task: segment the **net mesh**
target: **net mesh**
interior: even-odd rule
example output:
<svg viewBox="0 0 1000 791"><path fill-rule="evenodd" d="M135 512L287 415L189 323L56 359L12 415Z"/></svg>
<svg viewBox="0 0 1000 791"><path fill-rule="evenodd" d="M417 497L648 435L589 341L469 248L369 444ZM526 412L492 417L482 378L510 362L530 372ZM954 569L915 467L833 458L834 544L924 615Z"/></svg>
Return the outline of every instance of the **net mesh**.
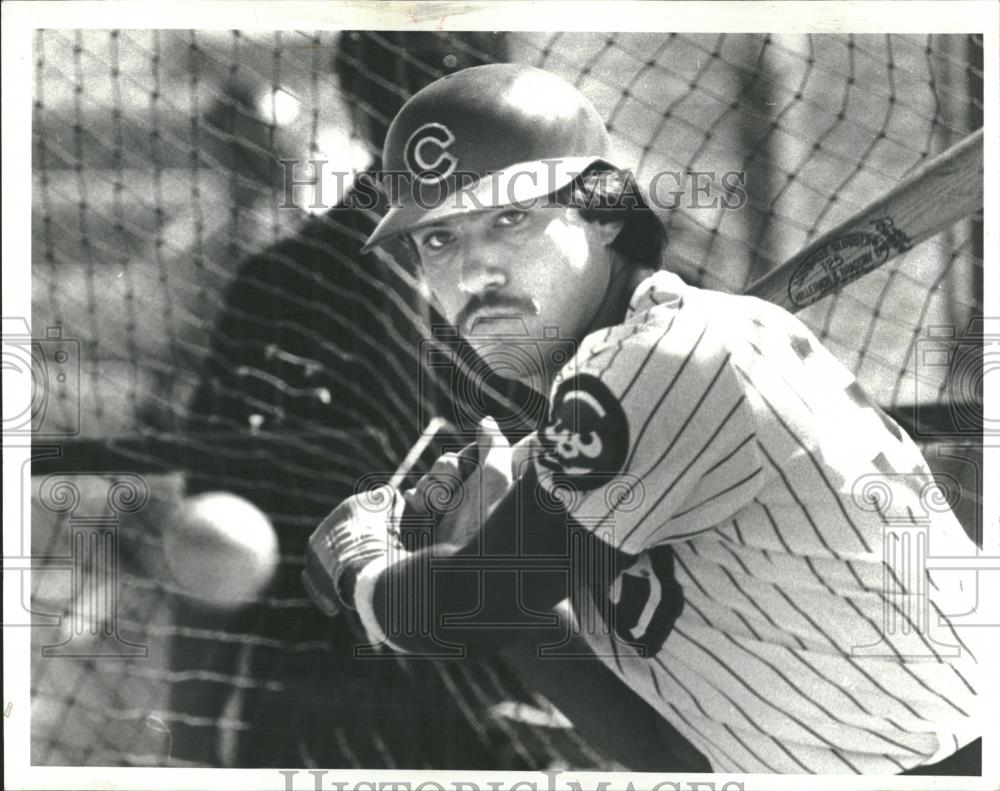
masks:
<svg viewBox="0 0 1000 791"><path fill-rule="evenodd" d="M657 190L668 235L667 263L691 283L737 292L982 124L982 40L977 36L693 35L681 34L115 31L42 30L34 40L32 322L39 349L64 344L80 378L53 379L35 416L32 553L35 557L32 761L36 763L481 768L612 765L499 662L471 669L391 656L355 661L356 622L323 619L305 599L298 580L305 540L319 520L369 471L391 474L432 416L443 415L465 429L485 410L506 416L510 428L531 426L514 393L484 376L451 341L435 333L436 315L405 265L390 256L361 256L360 248L379 212L332 208L344 195L338 180L287 187L316 173L355 173L375 167L385 127L404 99L432 78L481 62L516 61L542 66L570 80L589 97L607 122L620 163L635 163L638 182ZM927 420L962 441L982 393L948 367L921 362L929 328L953 327L950 343L961 345L982 309L982 221L971 217L800 315L881 404L911 427ZM227 613L197 605L165 570L164 538L173 527L172 505L183 493L233 491L263 508L278 530L281 562L275 580L252 606ZM117 563L113 590L101 587L73 550L99 512ZM143 509L107 517L108 488L128 473L140 473L150 496ZM68 468L83 495L73 510L59 510L43 494ZM121 660L100 655L109 642L146 647ZM747 199L740 211L726 205L735 173ZM60 445L61 456L45 455L45 441ZM962 503L976 511L975 484Z"/></svg>

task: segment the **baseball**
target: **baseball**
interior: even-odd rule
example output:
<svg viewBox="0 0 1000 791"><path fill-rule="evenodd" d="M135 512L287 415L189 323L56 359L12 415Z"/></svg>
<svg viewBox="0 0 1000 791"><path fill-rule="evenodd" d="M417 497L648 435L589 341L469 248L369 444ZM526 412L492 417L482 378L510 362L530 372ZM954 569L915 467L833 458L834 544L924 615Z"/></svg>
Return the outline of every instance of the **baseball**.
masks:
<svg viewBox="0 0 1000 791"><path fill-rule="evenodd" d="M167 565L173 581L180 592L216 609L236 609L255 600L274 577L279 561L278 542L273 526L267 516L251 502L234 494L223 492L209 492L186 498L170 514L165 535L164 548Z"/></svg>

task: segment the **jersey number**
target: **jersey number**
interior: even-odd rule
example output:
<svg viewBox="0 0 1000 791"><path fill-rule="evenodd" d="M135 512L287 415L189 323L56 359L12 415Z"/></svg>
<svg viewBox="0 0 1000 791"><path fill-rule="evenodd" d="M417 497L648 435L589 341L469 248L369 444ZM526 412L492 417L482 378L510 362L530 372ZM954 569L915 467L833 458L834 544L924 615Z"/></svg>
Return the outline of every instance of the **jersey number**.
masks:
<svg viewBox="0 0 1000 791"><path fill-rule="evenodd" d="M597 459L603 451L603 444L600 438L593 431L587 432L586 441L578 434L570 431L558 418L555 424L545 429L545 439L552 444L554 450L563 460L573 460L582 455L589 459Z"/></svg>

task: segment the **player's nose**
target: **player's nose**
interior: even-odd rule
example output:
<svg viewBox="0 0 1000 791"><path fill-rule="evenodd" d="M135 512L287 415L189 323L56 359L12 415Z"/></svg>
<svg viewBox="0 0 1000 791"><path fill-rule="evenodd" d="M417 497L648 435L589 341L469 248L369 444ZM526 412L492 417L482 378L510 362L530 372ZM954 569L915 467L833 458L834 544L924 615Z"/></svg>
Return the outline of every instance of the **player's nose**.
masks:
<svg viewBox="0 0 1000 791"><path fill-rule="evenodd" d="M478 245L474 248L465 250L460 276L460 287L465 293L478 294L500 290L506 286L509 280L509 263L510 251L503 249L498 245Z"/></svg>

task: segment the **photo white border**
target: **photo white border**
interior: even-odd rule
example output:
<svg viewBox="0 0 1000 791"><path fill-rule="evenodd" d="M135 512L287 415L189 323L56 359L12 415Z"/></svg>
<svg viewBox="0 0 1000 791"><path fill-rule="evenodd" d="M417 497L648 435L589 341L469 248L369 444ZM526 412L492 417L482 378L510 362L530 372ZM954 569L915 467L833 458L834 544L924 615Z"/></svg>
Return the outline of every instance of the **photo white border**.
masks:
<svg viewBox="0 0 1000 791"><path fill-rule="evenodd" d="M366 29L616 31L836 33L982 33L984 43L985 217L998 217L998 100L1000 5L989 0L836 2L609 2L602 0L525 2L241 2L30 2L14 0L2 4L3 316L30 316L30 258L31 172L32 30L36 28L172 28L273 30L296 29ZM272 789L282 791L286 782L278 770L51 767L30 767L29 629L4 629L5 787L12 789ZM676 783L683 789L707 788L706 782L734 791L738 781L749 791L769 789L847 791L866 789L995 789L1000 786L1000 739L996 733L984 735L984 775L982 779L884 776L708 775L566 772L555 777L555 788L564 789L572 780L587 790L608 779L612 788L650 788L661 782ZM553 778L545 773L353 771L335 771L324 777L325 789L336 779L374 791L380 783L436 781L451 790L455 783L504 783L504 791L519 781L534 782L540 791L552 788ZM4 444L4 556L19 554L23 508L29 493L17 496L7 484L20 486L19 472L28 451ZM990 486L1000 480L1000 439L984 449L986 546L1000 546L1000 498ZM1000 316L1000 267L997 222L985 222L984 291L986 316ZM26 403L23 379L3 378L3 404ZM293 781L293 789L311 791L313 779L303 768ZM997 403L1000 398L995 377L986 381L985 401ZM1000 694L993 688L985 710L1000 711ZM5 623L19 602L4 596Z"/></svg>

